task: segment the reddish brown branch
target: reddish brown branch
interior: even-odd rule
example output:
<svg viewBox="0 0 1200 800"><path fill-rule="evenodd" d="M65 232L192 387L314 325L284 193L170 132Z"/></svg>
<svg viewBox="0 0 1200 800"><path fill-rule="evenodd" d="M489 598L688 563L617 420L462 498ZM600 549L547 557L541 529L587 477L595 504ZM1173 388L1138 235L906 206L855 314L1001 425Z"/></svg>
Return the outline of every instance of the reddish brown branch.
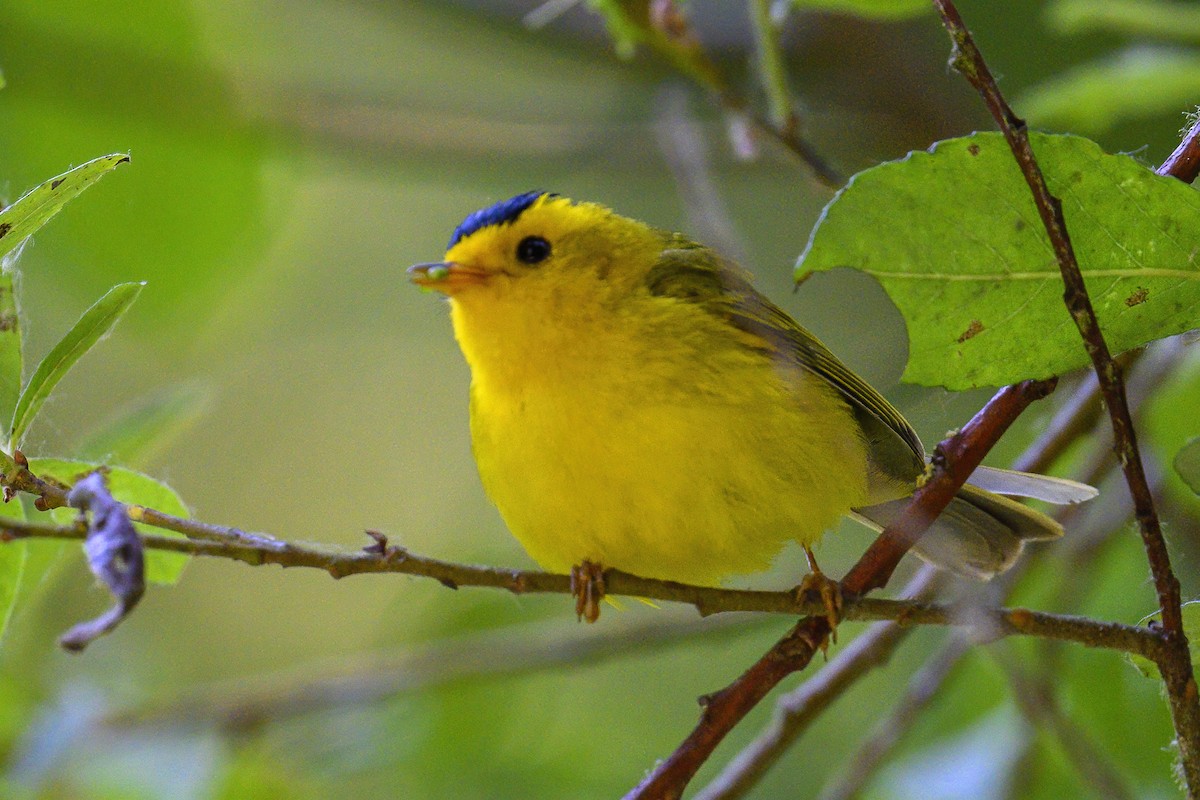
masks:
<svg viewBox="0 0 1200 800"><path fill-rule="evenodd" d="M1200 116L1192 124L1177 148L1163 163L1156 171L1159 175L1175 177L1187 183L1193 183L1200 173Z"/></svg>
<svg viewBox="0 0 1200 800"><path fill-rule="evenodd" d="M1031 403L1046 396L1054 389L1057 379L1041 381L1028 381L1003 388L987 404L959 433L938 445L933 456L934 474L917 493L905 514L876 539L842 581L843 592L853 595L860 595L886 585L899 561L948 504L985 455L1021 412Z"/></svg>
<svg viewBox="0 0 1200 800"><path fill-rule="evenodd" d="M1065 287L1064 301L1078 328L1097 375L1114 434L1114 450L1124 472L1159 601L1165 645L1158 664L1167 689L1184 772L1191 796L1200 791L1200 703L1182 623L1179 581L1174 575L1140 454L1129 408L1122 371L1112 358L1095 313L1067 231L1060 200L1051 194L1033 152L1024 122L1009 108L952 0L933 0L954 45L953 65L979 92L1005 137L1027 183L1054 250ZM1186 140L1160 171L1185 178L1192 173L1197 131L1194 125Z"/></svg>
<svg viewBox="0 0 1200 800"><path fill-rule="evenodd" d="M959 433L938 445L931 476L915 495L900 519L881 534L842 581L843 591L856 596L885 585L900 559L941 512L996 441L1028 405L1052 391L1055 381L1029 381L1002 389ZM761 658L729 686L703 699L702 719L683 743L625 798L640 800L681 797L684 788L727 733L785 677L806 667L831 632L824 616L805 616Z"/></svg>

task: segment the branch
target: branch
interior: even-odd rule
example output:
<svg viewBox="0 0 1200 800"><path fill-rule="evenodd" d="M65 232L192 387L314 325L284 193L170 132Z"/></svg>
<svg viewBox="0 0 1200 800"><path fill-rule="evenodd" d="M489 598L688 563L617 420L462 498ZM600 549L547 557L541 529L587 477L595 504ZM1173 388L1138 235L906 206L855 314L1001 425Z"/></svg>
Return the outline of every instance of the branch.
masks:
<svg viewBox="0 0 1200 800"><path fill-rule="evenodd" d="M838 653L827 666L797 689L777 700L774 716L769 726L723 768L720 774L695 796L692 800L725 800L744 796L816 719L823 712L855 683L874 669L886 665L895 650L913 629L893 622L875 624ZM933 596L949 576L925 564L905 589L903 595L907 597Z"/></svg>
<svg viewBox="0 0 1200 800"><path fill-rule="evenodd" d="M1085 784L1090 785L1095 796L1112 800L1132 800L1134 795L1124 778L1111 763L1107 755L1097 747L1084 730L1066 715L1059 705L1051 683L1044 678L1038 680L1026 673L1014 659L999 652L993 652L993 656L1009 680L1015 702L1028 721L1044 728L1057 738L1067 758Z"/></svg>
<svg viewBox="0 0 1200 800"><path fill-rule="evenodd" d="M111 730L164 725L205 728L212 726L225 733L243 733L269 721L274 722L333 708L371 704L403 694L413 694L471 680L505 678L558 667L597 663L704 636L746 633L746 618L734 615L708 620L641 620L617 632L613 627L539 622L468 634L388 654L373 654L348 663L341 657L326 665L310 665L301 672L292 669L280 674L218 683L163 700L149 700L106 714L97 724Z"/></svg>
<svg viewBox="0 0 1200 800"><path fill-rule="evenodd" d="M782 56L779 29L772 17L772 0L748 0L753 24L760 77L770 106L770 119L773 127L781 131L792 132L796 131L798 124L792 101L785 64Z"/></svg>
<svg viewBox="0 0 1200 800"><path fill-rule="evenodd" d="M937 446L929 479L915 494L897 522L885 529L841 582L843 592L853 599L885 584L901 558L948 503L1003 432L1028 405L1052 391L1055 381L1028 381L1004 388L957 434ZM704 707L700 722L677 750L626 796L627 800L680 797L684 788L730 730L785 677L805 667L830 634L829 621L823 616L806 616L730 686L701 700Z"/></svg>
<svg viewBox="0 0 1200 800"><path fill-rule="evenodd" d="M754 112L748 100L732 88L701 46L686 18L672 0L651 0L647 19L635 22L643 27L647 44L676 67L683 74L704 88L728 111L745 118L806 164L821 183L830 188L839 188L845 179L826 162L800 133L793 113L792 124L776 125Z"/></svg>
<svg viewBox="0 0 1200 800"><path fill-rule="evenodd" d="M819 800L849 800L858 796L903 735L914 726L919 716L932 701L952 671L969 649L971 642L969 636L953 635L947 644L923 665L910 681L904 694L887 718L880 721L870 736L855 754L840 781L823 789Z"/></svg>
<svg viewBox="0 0 1200 800"><path fill-rule="evenodd" d="M1193 183L1200 173L1200 117L1193 119L1190 129L1184 135L1180 144L1176 149L1156 171L1159 175L1175 177L1187 183Z"/></svg>
<svg viewBox="0 0 1200 800"><path fill-rule="evenodd" d="M377 543L361 551L345 551L299 544L255 534L242 538L189 539L143 533L142 544L145 549L235 560L253 566L272 565L321 569L335 578L361 574L395 573L431 578L450 588L483 587L504 589L515 594L570 594L570 576L549 573L460 564L423 556L390 545L377 533ZM994 608L974 610L967 616L955 605L871 598L849 598L843 616L848 621L895 621L904 625L983 626L1001 636L1020 635L1079 642L1088 646L1156 657L1162 640L1149 629L1081 617L1046 613L1020 608ZM609 569L604 575L609 594L693 605L702 615L738 611L794 615L826 613L822 602L799 600L795 591L740 590L698 586L641 577ZM42 538L84 540L88 533L82 526L42 524L5 519L0 520L0 542Z"/></svg>
<svg viewBox="0 0 1200 800"><path fill-rule="evenodd" d="M842 581L844 592L859 595L884 586L901 559L947 505L990 449L1029 404L1048 395L1055 388L1056 378L1045 381L1027 381L1001 389L973 419L956 435L938 445L932 459L934 474L917 493L903 515L877 538Z"/></svg>
<svg viewBox="0 0 1200 800"><path fill-rule="evenodd" d="M1121 369L1113 360L1095 314L1066 227L1060 200L1050 193L1034 155L1023 119L1018 118L1004 99L952 0L933 0L954 45L953 65L977 89L1005 136L1030 190L1056 255L1065 288L1064 301L1082 337L1096 373L1113 428L1114 449L1126 478L1161 609L1164 646L1158 664L1166 687L1180 750L1180 759L1191 797L1200 793L1200 695L1193 673L1187 639L1183 629L1179 582L1171 568L1169 556L1139 451ZM1185 156L1173 157L1165 167L1185 175L1192 171ZM1187 153L1195 152L1195 125L1182 149Z"/></svg>

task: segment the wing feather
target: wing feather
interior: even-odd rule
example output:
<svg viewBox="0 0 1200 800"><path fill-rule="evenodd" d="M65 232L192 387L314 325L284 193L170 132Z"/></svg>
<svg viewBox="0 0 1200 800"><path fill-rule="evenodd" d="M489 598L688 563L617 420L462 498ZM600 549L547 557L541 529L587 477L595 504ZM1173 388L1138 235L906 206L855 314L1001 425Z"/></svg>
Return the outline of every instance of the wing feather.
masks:
<svg viewBox="0 0 1200 800"><path fill-rule="evenodd" d="M902 415L877 391L847 367L813 335L750 285L748 274L710 249L678 235L664 232L665 244L661 257L647 275L646 283L651 293L696 303L727 321L734 327L759 339L774 358L800 366L828 382L847 400L863 428L874 466L888 478L909 484L924 470L925 456L919 437Z"/></svg>

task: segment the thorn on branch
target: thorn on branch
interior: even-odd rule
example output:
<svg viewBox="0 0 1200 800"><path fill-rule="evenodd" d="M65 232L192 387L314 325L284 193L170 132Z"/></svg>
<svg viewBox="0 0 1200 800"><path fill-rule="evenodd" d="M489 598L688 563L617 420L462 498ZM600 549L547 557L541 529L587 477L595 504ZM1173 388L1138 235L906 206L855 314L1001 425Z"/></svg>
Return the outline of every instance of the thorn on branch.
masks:
<svg viewBox="0 0 1200 800"><path fill-rule="evenodd" d="M364 533L373 540L372 544L362 547L363 551L369 554L378 556L386 561L403 561L409 556L406 548L394 545L390 545L387 535L378 530L368 529Z"/></svg>
<svg viewBox="0 0 1200 800"><path fill-rule="evenodd" d="M79 481L67 496L68 505L91 515L84 547L89 568L105 585L117 600L113 607L97 618L76 625L60 637L59 644L69 652L80 652L91 642L114 629L136 606L144 593L144 555L141 541L122 504L113 498L101 473L92 473Z"/></svg>

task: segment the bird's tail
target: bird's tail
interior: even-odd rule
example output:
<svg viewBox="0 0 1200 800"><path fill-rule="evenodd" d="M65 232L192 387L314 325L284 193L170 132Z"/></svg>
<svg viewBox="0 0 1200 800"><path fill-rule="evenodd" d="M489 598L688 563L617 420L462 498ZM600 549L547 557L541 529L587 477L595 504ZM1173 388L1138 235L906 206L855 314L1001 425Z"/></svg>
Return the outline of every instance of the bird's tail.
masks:
<svg viewBox="0 0 1200 800"><path fill-rule="evenodd" d="M1026 542L1059 538L1063 533L1062 525L1045 514L1003 495L1030 497L1057 504L1072 504L1090 499L1098 493L1096 489L1085 484L1058 478L984 467L980 467L915 546L912 551L931 564L955 573L986 580L1010 568L1019 556ZM880 531L897 518L909 501L905 498L854 510L853 517Z"/></svg>

